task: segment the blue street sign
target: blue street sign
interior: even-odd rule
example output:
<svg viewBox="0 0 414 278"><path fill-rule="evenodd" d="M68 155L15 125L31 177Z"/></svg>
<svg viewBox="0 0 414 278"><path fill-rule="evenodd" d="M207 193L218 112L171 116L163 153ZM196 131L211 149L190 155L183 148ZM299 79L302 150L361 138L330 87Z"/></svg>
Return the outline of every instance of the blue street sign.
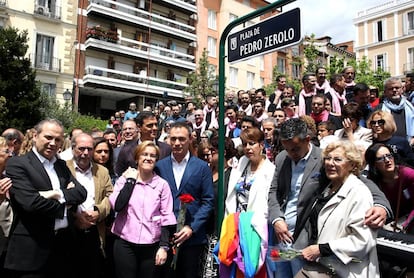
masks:
<svg viewBox="0 0 414 278"><path fill-rule="evenodd" d="M301 38L300 9L296 8L287 12L280 14L256 24L248 27L236 33L229 35L227 43L228 45L228 61L231 62L240 61L278 49L287 47L300 42Z"/></svg>

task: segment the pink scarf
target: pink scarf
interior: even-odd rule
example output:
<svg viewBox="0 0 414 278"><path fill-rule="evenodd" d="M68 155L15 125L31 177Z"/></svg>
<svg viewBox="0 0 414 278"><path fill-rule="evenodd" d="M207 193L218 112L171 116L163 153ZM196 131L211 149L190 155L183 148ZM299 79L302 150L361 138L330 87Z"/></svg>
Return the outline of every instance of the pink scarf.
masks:
<svg viewBox="0 0 414 278"><path fill-rule="evenodd" d="M330 86L328 81L326 79L323 84L320 87L318 83L316 83L316 89L319 90L323 90L325 93L328 92L331 87Z"/></svg>
<svg viewBox="0 0 414 278"><path fill-rule="evenodd" d="M330 113L326 110L323 111L319 114L315 114L312 112L310 116L314 119L315 123L317 124L324 121L327 121Z"/></svg>
<svg viewBox="0 0 414 278"><path fill-rule="evenodd" d="M342 102L344 106L347 102L346 97L345 98L346 93L344 90L344 93L342 95L340 94L332 88L330 88L329 92L332 98L331 104L332 108L332 114L340 116L341 114L341 107L340 103Z"/></svg>
<svg viewBox="0 0 414 278"><path fill-rule="evenodd" d="M315 95L316 95L316 90L314 90L308 93L306 93L304 89L302 89L299 94L299 103L298 114L299 116L306 115L306 106L305 97L311 97Z"/></svg>

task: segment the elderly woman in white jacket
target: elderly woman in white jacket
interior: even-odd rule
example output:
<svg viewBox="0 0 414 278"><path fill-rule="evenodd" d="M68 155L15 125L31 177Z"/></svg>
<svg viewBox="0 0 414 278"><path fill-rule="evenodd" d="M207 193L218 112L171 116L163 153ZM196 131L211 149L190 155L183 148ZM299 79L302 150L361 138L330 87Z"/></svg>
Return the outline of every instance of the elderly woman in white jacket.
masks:
<svg viewBox="0 0 414 278"><path fill-rule="evenodd" d="M376 249L376 231L363 224L365 212L373 206L372 195L366 186L357 177L362 165L362 158L355 145L349 142L335 142L328 145L323 153L324 169L327 179L326 184L321 182L321 194L312 205L310 214L311 242L317 243L302 249L302 255L309 262L295 277L321 277L321 275L331 276L333 271L339 277L379 277L379 270Z"/></svg>

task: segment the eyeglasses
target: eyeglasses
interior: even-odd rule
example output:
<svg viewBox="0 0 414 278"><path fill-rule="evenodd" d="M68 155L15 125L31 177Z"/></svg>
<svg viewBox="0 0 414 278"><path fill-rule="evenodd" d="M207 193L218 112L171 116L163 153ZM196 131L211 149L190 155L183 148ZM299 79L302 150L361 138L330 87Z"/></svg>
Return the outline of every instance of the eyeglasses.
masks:
<svg viewBox="0 0 414 278"><path fill-rule="evenodd" d="M376 121L374 120L370 121L370 125L373 126L377 125L381 126L385 124L385 120L383 119L381 119Z"/></svg>
<svg viewBox="0 0 414 278"><path fill-rule="evenodd" d="M376 161L378 162L382 162L389 161L394 159L393 155L390 153L386 154L385 154L379 157L376 157Z"/></svg>
<svg viewBox="0 0 414 278"><path fill-rule="evenodd" d="M207 158L211 156L213 154L209 153L205 153L204 155L203 153L204 158Z"/></svg>
<svg viewBox="0 0 414 278"><path fill-rule="evenodd" d="M82 152L85 152L83 151L88 150L88 152L90 152L94 149L91 147L77 147L78 150Z"/></svg>
<svg viewBox="0 0 414 278"><path fill-rule="evenodd" d="M324 157L323 159L325 163L330 162L331 162L332 159L333 161L333 163L336 164L341 164L346 161L350 161L348 159L337 157L331 157L327 156L329 157Z"/></svg>
<svg viewBox="0 0 414 278"><path fill-rule="evenodd" d="M8 155L12 155L14 153L8 149L3 149L5 150L0 150L0 152L1 152Z"/></svg>

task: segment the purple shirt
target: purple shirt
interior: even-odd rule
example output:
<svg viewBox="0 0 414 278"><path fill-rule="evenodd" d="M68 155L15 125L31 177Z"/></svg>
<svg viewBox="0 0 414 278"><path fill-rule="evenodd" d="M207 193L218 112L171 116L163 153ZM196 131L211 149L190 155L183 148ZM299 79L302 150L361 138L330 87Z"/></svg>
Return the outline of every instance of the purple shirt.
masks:
<svg viewBox="0 0 414 278"><path fill-rule="evenodd" d="M173 210L173 200L170 188L167 181L155 174L149 183L136 182L135 186L127 206L121 211L117 215L112 227L112 232L116 235L129 242L137 244L151 244L159 241L161 234L161 226L176 225L176 219ZM126 181L122 175L116 182L113 193L108 197L113 209L118 196Z"/></svg>

